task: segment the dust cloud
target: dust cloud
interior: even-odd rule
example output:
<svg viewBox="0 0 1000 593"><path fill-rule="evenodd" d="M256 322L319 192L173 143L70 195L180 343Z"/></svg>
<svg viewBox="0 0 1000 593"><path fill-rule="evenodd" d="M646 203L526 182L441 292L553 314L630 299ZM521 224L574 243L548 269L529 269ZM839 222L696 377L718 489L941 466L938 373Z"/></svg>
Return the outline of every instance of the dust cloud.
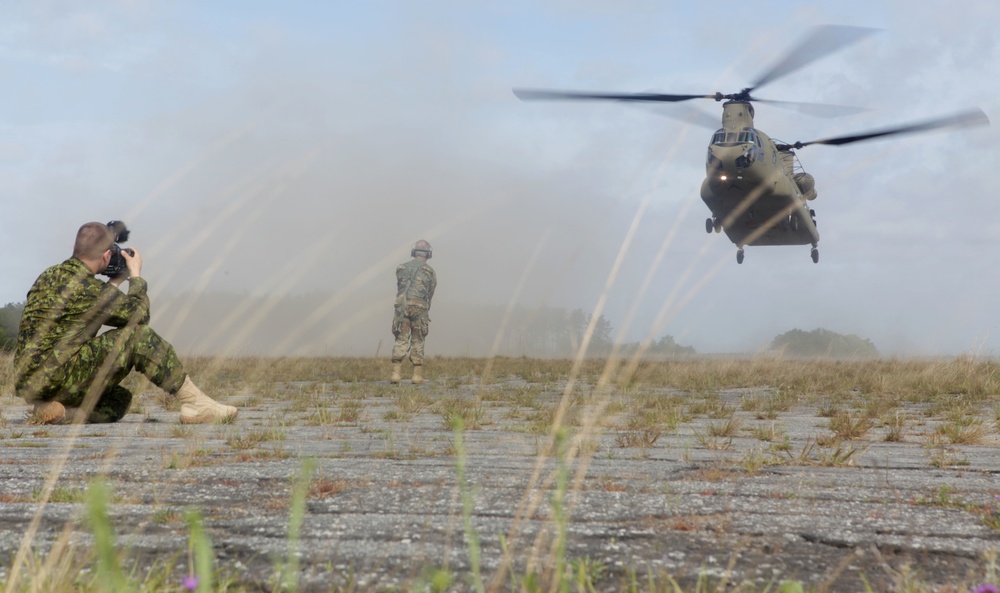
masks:
<svg viewBox="0 0 1000 593"><path fill-rule="evenodd" d="M360 5L347 9L293 3L277 11L252 6L237 12L154 3L110 3L91 8L8 9L8 46L0 46L0 76L11 90L0 102L9 120L0 149L0 188L10 229L0 236L0 248L10 255L0 292L6 301L20 301L39 271L66 258L75 229L84 221L122 219L132 228L131 245L143 253L153 304L153 325L184 353L366 355L387 353L395 266L407 259L413 241L430 240L439 281L427 354L522 354L517 338L547 309L580 310L607 318L615 340L637 341L669 335L703 353L752 352L783 331L820 328L870 339L886 354L993 353L996 281L987 271L997 260L990 171L999 129L930 135L843 149L817 147L800 156L817 181L821 263L813 266L806 248L751 248L740 267L725 236L704 234L705 208L698 196L709 130L619 105L524 104L510 93L515 86L704 92L737 90L812 24L839 22L886 28L886 33L768 87L773 98L882 107L849 122L818 122L760 105L755 125L783 141L806 140L932 116L979 104L995 119L995 77L984 76L1000 50L989 26L993 3L975 2L976 17L943 9L914 15L908 3L890 2L874 16L866 3L811 4L794 11L735 7L748 26L720 37L713 12L699 8L581 9L558 1L538 9L441 3ZM716 103L696 106L717 121Z"/></svg>

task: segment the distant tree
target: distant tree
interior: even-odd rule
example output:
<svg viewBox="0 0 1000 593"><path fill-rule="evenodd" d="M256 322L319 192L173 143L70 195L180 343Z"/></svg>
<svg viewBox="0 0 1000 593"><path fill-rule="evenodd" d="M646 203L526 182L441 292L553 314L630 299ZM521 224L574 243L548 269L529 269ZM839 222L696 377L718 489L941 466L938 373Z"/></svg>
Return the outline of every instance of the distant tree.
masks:
<svg viewBox="0 0 1000 593"><path fill-rule="evenodd" d="M653 342L647 347L644 353L645 356L656 357L684 355L692 355L696 354L696 350L690 346L684 346L677 344L673 336L665 335ZM621 356L626 357L633 356L640 350L641 344L637 342L624 343L619 351Z"/></svg>
<svg viewBox="0 0 1000 593"><path fill-rule="evenodd" d="M775 337L771 343L769 349L789 356L806 357L858 358L872 358L880 356L878 350L870 340L861 338L855 335L845 335L821 328L806 332L806 331L795 329Z"/></svg>
<svg viewBox="0 0 1000 593"><path fill-rule="evenodd" d="M9 303L0 308L0 350L5 351L12 351L15 347L22 311L23 313L24 303Z"/></svg>
<svg viewBox="0 0 1000 593"><path fill-rule="evenodd" d="M665 335L651 345L649 352L657 354L678 355L676 354L687 355L692 355L696 353L695 349L690 346L682 346L677 344L673 336Z"/></svg>
<svg viewBox="0 0 1000 593"><path fill-rule="evenodd" d="M504 343L509 349L506 354L547 357L570 357L575 355L583 343L583 339L591 322L592 315L580 309L567 310L559 307L547 307L533 308L515 307L509 327L506 332ZM602 355L610 351L612 343L612 324L600 314L594 322L595 326L587 351L588 356Z"/></svg>
<svg viewBox="0 0 1000 593"><path fill-rule="evenodd" d="M612 324L602 315L598 316L595 322L594 332L591 339L589 351L595 354L605 354L611 351L613 343L612 333L613 329ZM588 318L588 325L590 322L590 318Z"/></svg>

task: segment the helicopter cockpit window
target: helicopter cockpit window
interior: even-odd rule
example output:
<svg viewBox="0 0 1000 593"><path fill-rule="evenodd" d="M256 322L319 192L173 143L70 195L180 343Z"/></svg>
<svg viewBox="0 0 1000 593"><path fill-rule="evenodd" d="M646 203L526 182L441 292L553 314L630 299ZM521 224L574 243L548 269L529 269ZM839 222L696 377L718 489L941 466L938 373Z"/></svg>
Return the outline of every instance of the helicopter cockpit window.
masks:
<svg viewBox="0 0 1000 593"><path fill-rule="evenodd" d="M712 137L712 144L735 144L740 142L739 137L740 134L736 132L727 132L723 129L719 129Z"/></svg>
<svg viewBox="0 0 1000 593"><path fill-rule="evenodd" d="M739 143L752 143L762 148L762 143L760 139L755 130L750 128L747 128L739 133Z"/></svg>
<svg viewBox="0 0 1000 593"><path fill-rule="evenodd" d="M744 143L755 144L758 148L763 148L761 139L753 128L746 128L738 132L728 132L724 129L720 129L713 134L712 140L712 144L717 144L730 145Z"/></svg>

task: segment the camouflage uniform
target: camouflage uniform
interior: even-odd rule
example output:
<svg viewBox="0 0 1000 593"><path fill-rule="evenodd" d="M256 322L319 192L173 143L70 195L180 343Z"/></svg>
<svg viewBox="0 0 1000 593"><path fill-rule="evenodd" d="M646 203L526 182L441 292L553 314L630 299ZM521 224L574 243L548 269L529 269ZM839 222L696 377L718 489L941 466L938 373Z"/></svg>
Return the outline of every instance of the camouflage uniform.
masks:
<svg viewBox="0 0 1000 593"><path fill-rule="evenodd" d="M186 375L173 347L148 326L149 306L146 281L140 277L130 279L127 295L112 284L99 281L82 261L74 257L44 271L29 290L20 325L15 354L16 392L29 403L57 401L68 407L81 407L89 391L94 390L97 400L88 418L89 422L115 422L126 414L133 394L119 384L133 367L156 385L171 393L176 393L184 382ZM98 335L99 330L105 325L117 328Z"/></svg>
<svg viewBox="0 0 1000 593"><path fill-rule="evenodd" d="M396 268L397 292L392 329L395 339L392 355L392 363L399 363L409 354L410 361L416 366L422 365L424 360L424 341L429 330L430 319L428 314L436 286L436 272L423 259L415 258L401 265Z"/></svg>

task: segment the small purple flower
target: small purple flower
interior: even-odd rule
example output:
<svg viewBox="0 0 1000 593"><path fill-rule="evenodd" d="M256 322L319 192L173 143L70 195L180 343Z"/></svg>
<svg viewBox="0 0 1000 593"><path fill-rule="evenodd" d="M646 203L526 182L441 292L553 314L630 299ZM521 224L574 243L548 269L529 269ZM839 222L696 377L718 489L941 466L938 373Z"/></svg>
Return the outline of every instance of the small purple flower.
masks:
<svg viewBox="0 0 1000 593"><path fill-rule="evenodd" d="M187 576L182 580L182 584L184 588L188 591L193 591L197 588L198 584L198 579L194 576ZM977 593L994 593L987 590L980 592L977 589ZM996 593L1000 593L1000 591L996 591Z"/></svg>
<svg viewBox="0 0 1000 593"><path fill-rule="evenodd" d="M985 583L977 587L972 590L971 593L1000 593L1000 587L993 584Z"/></svg>

